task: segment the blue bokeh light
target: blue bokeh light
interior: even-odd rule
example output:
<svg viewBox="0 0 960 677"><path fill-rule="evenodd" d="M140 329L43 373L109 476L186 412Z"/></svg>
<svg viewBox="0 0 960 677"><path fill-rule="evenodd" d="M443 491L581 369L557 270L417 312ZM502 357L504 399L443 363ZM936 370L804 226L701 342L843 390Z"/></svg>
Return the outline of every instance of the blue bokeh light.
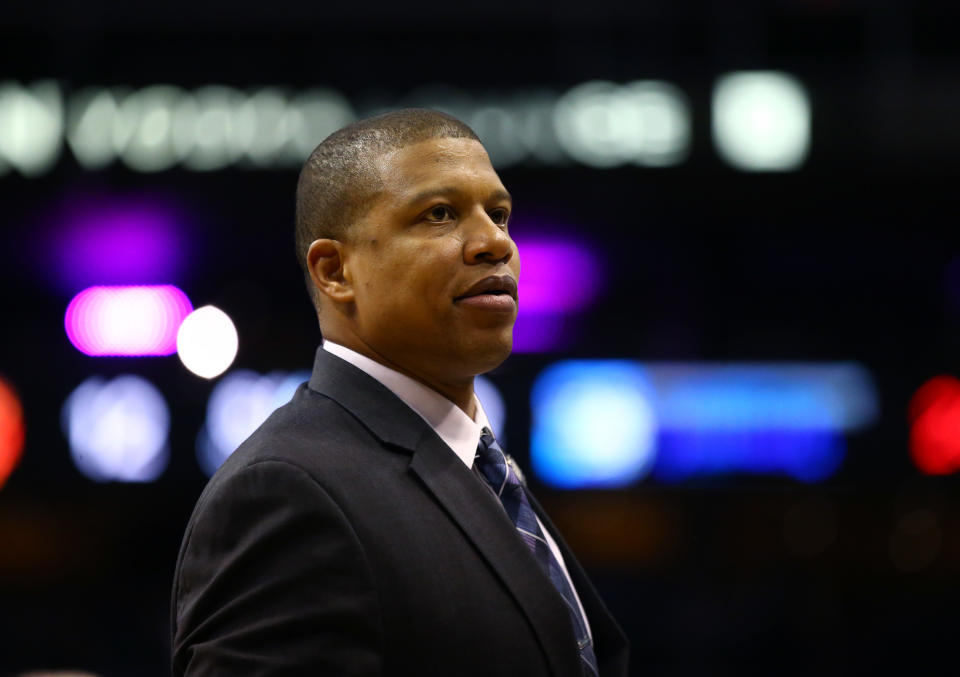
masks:
<svg viewBox="0 0 960 677"><path fill-rule="evenodd" d="M644 364L627 360L560 361L544 371L535 384L532 396L534 419L531 446L533 469L543 482L561 488L628 485L651 473L659 482L672 483L711 476L745 474L789 477L802 482L818 482L832 477L842 465L846 448L845 434L869 427L880 417L877 392L869 371L857 363L678 363Z"/></svg>
<svg viewBox="0 0 960 677"><path fill-rule="evenodd" d="M645 371L635 363L623 361L564 361L549 367L537 379L531 395L533 422L531 436L531 461L533 469L542 480L556 487L567 488L624 486L645 477L655 459L656 420L650 401L650 389Z"/></svg>
<svg viewBox="0 0 960 677"><path fill-rule="evenodd" d="M212 475L237 447L259 427L274 410L290 400L299 385L310 378L310 371L274 372L264 375L249 370L239 369L227 373L215 386L208 400L206 419L198 435L196 445L197 458L201 468L207 475Z"/></svg>
<svg viewBox="0 0 960 677"><path fill-rule="evenodd" d="M169 458L168 436L170 424L170 414L165 400L154 385L140 376L128 374L109 380L96 376L89 377L75 389L63 405L61 421L75 465L82 474L95 481L148 482L156 480L166 468Z"/></svg>
<svg viewBox="0 0 960 677"><path fill-rule="evenodd" d="M657 460L652 473L654 478L664 483L676 483L709 476L743 474L790 477L803 482L816 482L830 478L841 466L845 452L845 442L843 436L832 430L763 429L743 430L663 430L659 438Z"/></svg>

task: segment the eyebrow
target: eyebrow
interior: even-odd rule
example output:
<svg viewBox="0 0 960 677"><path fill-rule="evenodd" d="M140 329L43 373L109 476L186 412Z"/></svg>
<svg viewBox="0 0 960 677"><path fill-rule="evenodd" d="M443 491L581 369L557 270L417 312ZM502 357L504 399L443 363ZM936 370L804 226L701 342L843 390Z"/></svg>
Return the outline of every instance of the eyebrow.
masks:
<svg viewBox="0 0 960 677"><path fill-rule="evenodd" d="M452 187L440 187L419 192L407 200L407 204L416 204L437 197L446 197L462 193L459 189ZM512 205L513 201L509 192L504 189L497 189L488 196L488 201L507 201Z"/></svg>

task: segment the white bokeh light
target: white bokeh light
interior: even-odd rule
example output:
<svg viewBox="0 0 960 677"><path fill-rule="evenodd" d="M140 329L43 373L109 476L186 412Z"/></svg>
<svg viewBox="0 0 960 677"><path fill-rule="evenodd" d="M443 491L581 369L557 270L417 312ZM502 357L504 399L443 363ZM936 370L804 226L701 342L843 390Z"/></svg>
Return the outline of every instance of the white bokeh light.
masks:
<svg viewBox="0 0 960 677"><path fill-rule="evenodd" d="M202 470L211 476L233 451L278 407L289 401L301 383L309 379L310 371L284 372L273 372L265 376L249 370L235 370L223 377L214 388L208 401L206 420L197 438L197 457Z"/></svg>
<svg viewBox="0 0 960 677"><path fill-rule="evenodd" d="M52 167L61 153L64 122L63 103L59 86L54 81L41 81L25 87L13 82L0 82L0 168L11 165L25 176L32 177L43 173Z"/></svg>
<svg viewBox="0 0 960 677"><path fill-rule="evenodd" d="M604 168L614 167L629 163L646 166L669 166L683 161L689 152L691 129L689 106L685 96L677 87L661 81L636 81L624 85L603 81L592 81L572 88L557 101L554 114L554 123L558 141L570 156L589 166Z"/></svg>
<svg viewBox="0 0 960 677"><path fill-rule="evenodd" d="M73 95L68 110L66 133L66 140L78 162L84 169L97 170L106 167L116 159L113 135L114 126L118 120L119 110L116 97L110 90L89 88Z"/></svg>
<svg viewBox="0 0 960 677"><path fill-rule="evenodd" d="M225 86L207 86L181 98L173 115L173 144L184 166L195 171L207 171L219 169L235 163L244 150L232 141L238 134L235 110L239 110L246 98L241 92Z"/></svg>
<svg viewBox="0 0 960 677"><path fill-rule="evenodd" d="M159 391L146 379L133 375L122 375L108 381L100 377L90 377L74 390L63 406L61 419L74 463L81 473L96 481L148 482L157 479L166 468L169 457L168 438L170 419L167 405Z"/></svg>
<svg viewBox="0 0 960 677"><path fill-rule="evenodd" d="M712 125L714 142L721 156L731 165L740 169L756 171L784 171L798 168L807 157L810 143L811 112L809 98L802 84L790 74L775 72L738 72L723 76L716 82L712 99Z"/></svg>
<svg viewBox="0 0 960 677"><path fill-rule="evenodd" d="M197 309L185 318L177 334L177 353L184 366L196 375L210 379L222 374L234 361L238 348L238 335L233 322L225 312L211 305L207 305Z"/></svg>
<svg viewBox="0 0 960 677"><path fill-rule="evenodd" d="M191 95L178 87L170 85L154 85L134 92L125 97L119 107L113 132L114 148L128 166L138 171L153 172L166 170L181 160L174 143L174 113Z"/></svg>

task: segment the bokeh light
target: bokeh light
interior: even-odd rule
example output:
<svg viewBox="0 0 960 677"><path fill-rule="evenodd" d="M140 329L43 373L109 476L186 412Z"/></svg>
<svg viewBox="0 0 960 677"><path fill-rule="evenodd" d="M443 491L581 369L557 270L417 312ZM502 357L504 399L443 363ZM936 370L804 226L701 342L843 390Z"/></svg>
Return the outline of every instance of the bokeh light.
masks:
<svg viewBox="0 0 960 677"><path fill-rule="evenodd" d="M828 479L840 468L847 448L842 434L867 428L879 418L879 404L874 383L867 369L855 363L662 364L647 366L656 397L655 406L661 430L657 462L652 474L662 482L679 482L698 477L729 474L782 475L807 483Z"/></svg>
<svg viewBox="0 0 960 677"><path fill-rule="evenodd" d="M159 172L179 164L194 171L210 171L236 164L259 166L297 166L304 160L318 141L356 118L351 105L341 94L328 89L316 88L292 94L277 87L269 87L249 92L223 85L208 85L192 91L168 84L153 84L140 89L119 88L109 89L90 88L77 92L68 101L66 138L69 145L81 165L89 169L99 169L120 158L129 168L143 172Z"/></svg>
<svg viewBox="0 0 960 677"><path fill-rule="evenodd" d="M58 159L62 150L63 118L63 103L58 83L51 81L41 81L27 87L9 81L0 83L0 175L10 165L25 176L32 177L46 172Z"/></svg>
<svg viewBox="0 0 960 677"><path fill-rule="evenodd" d="M135 375L121 375L109 381L97 376L89 377L74 390L63 405L61 420L75 466L85 476L95 481L149 482L157 479L166 468L169 457L168 438L170 419L168 407L159 390L146 379Z"/></svg>
<svg viewBox="0 0 960 677"><path fill-rule="evenodd" d="M30 177L48 171L60 156L64 141L84 170L100 170L118 161L138 172L160 172L179 166L194 171L210 171L230 167L298 167L321 138L356 119L355 103L333 88L314 88L293 92L279 85L247 90L214 83L191 90L172 84L158 83L141 86L87 87L72 91L64 98L56 81L45 81L26 86L13 83L0 84L0 174L11 166ZM690 153L693 117L689 100L677 86L659 79L623 83L588 81L561 92L549 86L525 87L513 92L470 93L453 85L439 84L422 87L383 108L408 106L436 108L454 115L472 127L482 140L496 168L525 162L562 166L572 160L588 166L605 168L626 165L660 167L681 164Z"/></svg>
<svg viewBox="0 0 960 677"><path fill-rule="evenodd" d="M225 312L211 305L207 305L194 311L184 319L176 336L176 350L183 364L193 373L204 378L213 378L224 372L233 363L238 349L238 335L233 322Z"/></svg>
<svg viewBox="0 0 960 677"><path fill-rule="evenodd" d="M674 86L660 81L638 81L623 85L602 81L592 81L577 86L568 91L557 103L554 115L557 138L569 155L582 163L592 167L607 168L629 163L648 166L664 166L677 164L685 158L689 151L691 131L689 104L681 91Z"/></svg>
<svg viewBox="0 0 960 677"><path fill-rule="evenodd" d="M22 404L11 384L0 376L0 487L1 489L22 458L25 439L25 425Z"/></svg>
<svg viewBox="0 0 960 677"><path fill-rule="evenodd" d="M150 197L121 197L110 195L84 195L66 200L51 214L50 223L37 245L41 263L64 290L74 293L85 287L96 285L148 285L180 282L188 267L191 248L184 234L184 214L172 202Z"/></svg>
<svg viewBox="0 0 960 677"><path fill-rule="evenodd" d="M856 363L664 363L647 365L657 396L657 415L664 428L698 430L800 430L856 431L873 424L879 416L879 404L873 380L867 369Z"/></svg>
<svg viewBox="0 0 960 677"><path fill-rule="evenodd" d="M692 479L712 476L742 474L773 476L786 476L802 482L818 482L829 478L839 469L845 456L846 446L843 436L835 430L805 430L756 427L739 430L723 429L663 429L658 443L658 455L653 474L657 480L667 483L677 483Z"/></svg>
<svg viewBox="0 0 960 677"><path fill-rule="evenodd" d="M804 86L794 77L785 73L769 71L730 73L720 78L714 88L712 102L712 124L714 141L721 156L731 165L740 169L756 171L783 171L797 168L805 161L809 150L811 122L810 102Z"/></svg>
<svg viewBox="0 0 960 677"><path fill-rule="evenodd" d="M86 289L75 296L67 307L64 323L68 339L79 351L92 356L123 356L172 355L176 350L176 340L178 328L193 309L186 295L173 285L152 286L97 286Z"/></svg>
<svg viewBox="0 0 960 677"><path fill-rule="evenodd" d="M248 370L234 370L224 376L213 389L208 400L205 421L197 437L196 452L200 467L208 475L212 475L226 459L275 409L289 401L299 386L310 378L310 371L299 371L291 373L275 372L264 375Z"/></svg>
<svg viewBox="0 0 960 677"><path fill-rule="evenodd" d="M519 315L560 314L583 311L594 301L601 286L601 267L595 253L588 243L571 239L549 238L532 238L520 236L516 240L522 263Z"/></svg>
<svg viewBox="0 0 960 677"><path fill-rule="evenodd" d="M534 415L531 449L534 470L545 482L560 487L624 485L651 473L660 482L675 483L701 477L736 474L779 475L805 482L821 481L834 475L841 465L846 451L845 433L859 431L873 424L880 414L875 386L867 370L855 363L765 364L643 363L612 360L577 360L556 362L538 377L531 399Z"/></svg>
<svg viewBox="0 0 960 677"><path fill-rule="evenodd" d="M531 464L537 475L548 484L561 488L606 487L624 486L642 478L649 470L655 458L656 421L650 401L649 384L642 368L629 362L615 361L566 361L551 366L538 377L531 394L532 421L531 442Z"/></svg>
<svg viewBox="0 0 960 677"><path fill-rule="evenodd" d="M910 423L910 455L916 467L926 474L937 475L950 474L960 470L960 379L947 375L940 375L929 380L916 391L909 404L908 415Z"/></svg>
<svg viewBox="0 0 960 677"><path fill-rule="evenodd" d="M520 353L548 352L568 347L576 337L567 319L588 310L597 300L605 281L599 255L587 242L571 237L543 237L517 236L516 241L522 263L519 290L518 316L514 332L514 351Z"/></svg>

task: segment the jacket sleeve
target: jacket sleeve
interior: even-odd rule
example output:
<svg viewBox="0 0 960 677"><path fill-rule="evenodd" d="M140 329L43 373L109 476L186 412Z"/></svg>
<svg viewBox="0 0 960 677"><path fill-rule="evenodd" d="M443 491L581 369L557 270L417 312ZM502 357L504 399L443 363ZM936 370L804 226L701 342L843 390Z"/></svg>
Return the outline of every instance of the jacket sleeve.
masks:
<svg viewBox="0 0 960 677"><path fill-rule="evenodd" d="M209 675L347 675L366 676L380 673L380 620L376 588L363 548L345 515L320 484L304 470L286 461L259 461L225 477L201 497L181 546L173 589L173 674L194 677Z"/></svg>

